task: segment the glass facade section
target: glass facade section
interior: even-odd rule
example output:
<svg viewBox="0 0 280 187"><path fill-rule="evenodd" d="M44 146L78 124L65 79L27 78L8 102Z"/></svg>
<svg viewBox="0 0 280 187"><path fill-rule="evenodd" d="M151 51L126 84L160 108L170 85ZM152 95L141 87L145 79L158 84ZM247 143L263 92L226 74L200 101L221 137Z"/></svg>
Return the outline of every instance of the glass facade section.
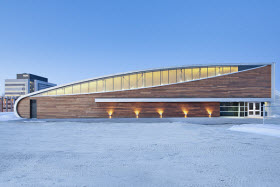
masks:
<svg viewBox="0 0 280 187"><path fill-rule="evenodd" d="M73 94L77 94L81 93L81 88L80 84L75 84L77 85L73 85Z"/></svg>
<svg viewBox="0 0 280 187"><path fill-rule="evenodd" d="M50 90L52 91L48 91L48 95L57 95L57 94L56 90Z"/></svg>
<svg viewBox="0 0 280 187"><path fill-rule="evenodd" d="M199 79L200 77L200 68L193 68L193 80Z"/></svg>
<svg viewBox="0 0 280 187"><path fill-rule="evenodd" d="M231 73L238 72L238 66L231 66Z"/></svg>
<svg viewBox="0 0 280 187"><path fill-rule="evenodd" d="M216 76L219 75L223 74L222 71L222 67L216 67Z"/></svg>
<svg viewBox="0 0 280 187"><path fill-rule="evenodd" d="M168 71L169 70L165 71L161 71L161 85L164 85L169 84L168 77L169 77L168 73L169 75Z"/></svg>
<svg viewBox="0 0 280 187"><path fill-rule="evenodd" d="M216 76L216 68L214 67L208 67L208 77L211 77Z"/></svg>
<svg viewBox="0 0 280 187"><path fill-rule="evenodd" d="M122 87L123 90L125 90L129 89L129 83L130 83L129 79L129 75L121 77L123 78Z"/></svg>
<svg viewBox="0 0 280 187"><path fill-rule="evenodd" d="M134 74L130 75L130 89L134 89L137 88L137 74Z"/></svg>
<svg viewBox="0 0 280 187"><path fill-rule="evenodd" d="M65 93L64 92L64 88L60 88L58 89L57 90L57 95L64 95Z"/></svg>
<svg viewBox="0 0 280 187"><path fill-rule="evenodd" d="M81 86L81 93L89 93L89 84L87 81L86 83L82 83Z"/></svg>
<svg viewBox="0 0 280 187"><path fill-rule="evenodd" d="M113 90L114 86L113 81L115 79L111 78L108 78L110 79L105 79L106 92L107 91L113 91L114 89Z"/></svg>
<svg viewBox="0 0 280 187"><path fill-rule="evenodd" d="M176 79L177 79L176 70L169 70L169 84L176 83L177 82Z"/></svg>
<svg viewBox="0 0 280 187"><path fill-rule="evenodd" d="M101 80L98 80L97 83L97 92L103 92L104 90L104 82L101 78Z"/></svg>
<svg viewBox="0 0 280 187"><path fill-rule="evenodd" d="M200 78L207 78L208 76L208 72L207 67L205 68L201 68L201 71Z"/></svg>
<svg viewBox="0 0 280 187"><path fill-rule="evenodd" d="M155 71L157 72L153 72L153 86L155 86L160 85L161 77L160 71Z"/></svg>
<svg viewBox="0 0 280 187"><path fill-rule="evenodd" d="M223 67L223 74L227 74L231 72L230 67Z"/></svg>
<svg viewBox="0 0 280 187"><path fill-rule="evenodd" d="M192 69L190 68L186 69L185 70L185 81L188 81L193 80L193 74L192 76L193 72L192 74Z"/></svg>
<svg viewBox="0 0 280 187"><path fill-rule="evenodd" d="M138 88L140 88L144 87L143 83L144 79L143 77L143 73L138 73L137 76L137 82Z"/></svg>
<svg viewBox="0 0 280 187"><path fill-rule="evenodd" d="M97 92L97 86L96 81L93 81L89 82L89 93Z"/></svg>
<svg viewBox="0 0 280 187"><path fill-rule="evenodd" d="M122 77L114 77L114 90L122 90Z"/></svg>
<svg viewBox="0 0 280 187"><path fill-rule="evenodd" d="M204 78L217 76L236 72L240 71L238 66L205 66L203 67L190 67L186 68L166 69L154 71L140 72L122 75L84 82L44 92L38 95L66 95L71 94L90 93L112 91L127 90L132 89L170 84L183 82L186 81L196 80ZM246 116L246 112L243 112L238 115L242 115ZM241 106L241 110L246 107L245 106ZM234 109L229 112L236 112Z"/></svg>
<svg viewBox="0 0 280 187"><path fill-rule="evenodd" d="M73 94L73 91L72 86L67 86L69 87L65 87L65 94Z"/></svg>
<svg viewBox="0 0 280 187"><path fill-rule="evenodd" d="M184 81L184 77L183 79L184 74L184 72L183 74L184 69L177 69L177 82L181 82Z"/></svg>
<svg viewBox="0 0 280 187"><path fill-rule="evenodd" d="M145 73L145 77L144 75L145 81L145 87L150 87L154 85L152 83L154 82L152 80L153 76L152 72L149 72Z"/></svg>
<svg viewBox="0 0 280 187"><path fill-rule="evenodd" d="M220 105L220 116L231 117L244 117L248 116L248 111L247 102L221 102Z"/></svg>

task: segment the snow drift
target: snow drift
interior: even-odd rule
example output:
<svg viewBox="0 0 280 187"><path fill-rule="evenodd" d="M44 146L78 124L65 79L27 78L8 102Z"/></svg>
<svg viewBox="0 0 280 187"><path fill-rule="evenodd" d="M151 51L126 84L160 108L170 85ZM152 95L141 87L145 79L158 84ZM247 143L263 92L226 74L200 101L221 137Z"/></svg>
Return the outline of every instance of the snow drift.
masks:
<svg viewBox="0 0 280 187"><path fill-rule="evenodd" d="M278 137L280 137L280 125L274 124L264 124L266 125L260 124L244 124L242 125L235 125L230 128L229 129L229 130L243 132L259 134L271 136Z"/></svg>
<svg viewBox="0 0 280 187"><path fill-rule="evenodd" d="M17 117L14 113L15 112L0 112L0 121L7 121L14 120L18 120L21 119Z"/></svg>

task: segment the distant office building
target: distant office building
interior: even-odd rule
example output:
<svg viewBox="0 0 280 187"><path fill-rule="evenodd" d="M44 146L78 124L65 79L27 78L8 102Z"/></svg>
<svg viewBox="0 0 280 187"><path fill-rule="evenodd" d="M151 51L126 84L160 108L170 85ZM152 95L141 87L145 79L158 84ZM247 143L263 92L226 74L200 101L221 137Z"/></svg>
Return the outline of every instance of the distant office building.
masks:
<svg viewBox="0 0 280 187"><path fill-rule="evenodd" d="M17 79L6 79L5 82L5 96L12 96L17 97L31 93L35 91L37 91L55 86L57 84L49 83L47 78L31 74L25 73L22 74L17 74Z"/></svg>
<svg viewBox="0 0 280 187"><path fill-rule="evenodd" d="M16 96L16 97L30 93L29 88L29 80L27 79L6 79L5 82L5 96Z"/></svg>

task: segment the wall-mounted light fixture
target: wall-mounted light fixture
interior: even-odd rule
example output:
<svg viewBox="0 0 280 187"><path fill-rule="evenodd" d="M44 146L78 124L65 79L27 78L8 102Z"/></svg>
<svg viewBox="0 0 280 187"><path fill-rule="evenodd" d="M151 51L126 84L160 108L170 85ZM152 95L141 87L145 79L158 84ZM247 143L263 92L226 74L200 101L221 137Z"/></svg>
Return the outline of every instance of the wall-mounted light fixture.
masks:
<svg viewBox="0 0 280 187"><path fill-rule="evenodd" d="M158 110L158 115L159 113L161 119L163 116L163 110Z"/></svg>
<svg viewBox="0 0 280 187"><path fill-rule="evenodd" d="M187 116L188 112L186 111L184 111L184 117L187 118Z"/></svg>
<svg viewBox="0 0 280 187"><path fill-rule="evenodd" d="M111 119L112 117L113 111L108 111L109 118Z"/></svg>
<svg viewBox="0 0 280 187"><path fill-rule="evenodd" d="M139 118L139 113L141 112L136 110L135 112L136 118Z"/></svg>
<svg viewBox="0 0 280 187"><path fill-rule="evenodd" d="M209 115L209 118L211 118L212 114L212 110L210 109L206 109Z"/></svg>

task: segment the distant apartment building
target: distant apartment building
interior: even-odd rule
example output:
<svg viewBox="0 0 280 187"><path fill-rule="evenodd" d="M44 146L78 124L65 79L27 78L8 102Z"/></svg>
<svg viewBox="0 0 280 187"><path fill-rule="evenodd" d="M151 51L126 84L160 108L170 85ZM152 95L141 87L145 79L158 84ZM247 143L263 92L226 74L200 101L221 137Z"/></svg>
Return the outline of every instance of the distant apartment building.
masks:
<svg viewBox="0 0 280 187"><path fill-rule="evenodd" d="M37 91L56 86L56 84L50 83L48 82L48 78L43 77L27 73L22 73L24 74L17 74L17 78L15 79L6 79L5 82L5 96L8 97L17 97L31 93Z"/></svg>

